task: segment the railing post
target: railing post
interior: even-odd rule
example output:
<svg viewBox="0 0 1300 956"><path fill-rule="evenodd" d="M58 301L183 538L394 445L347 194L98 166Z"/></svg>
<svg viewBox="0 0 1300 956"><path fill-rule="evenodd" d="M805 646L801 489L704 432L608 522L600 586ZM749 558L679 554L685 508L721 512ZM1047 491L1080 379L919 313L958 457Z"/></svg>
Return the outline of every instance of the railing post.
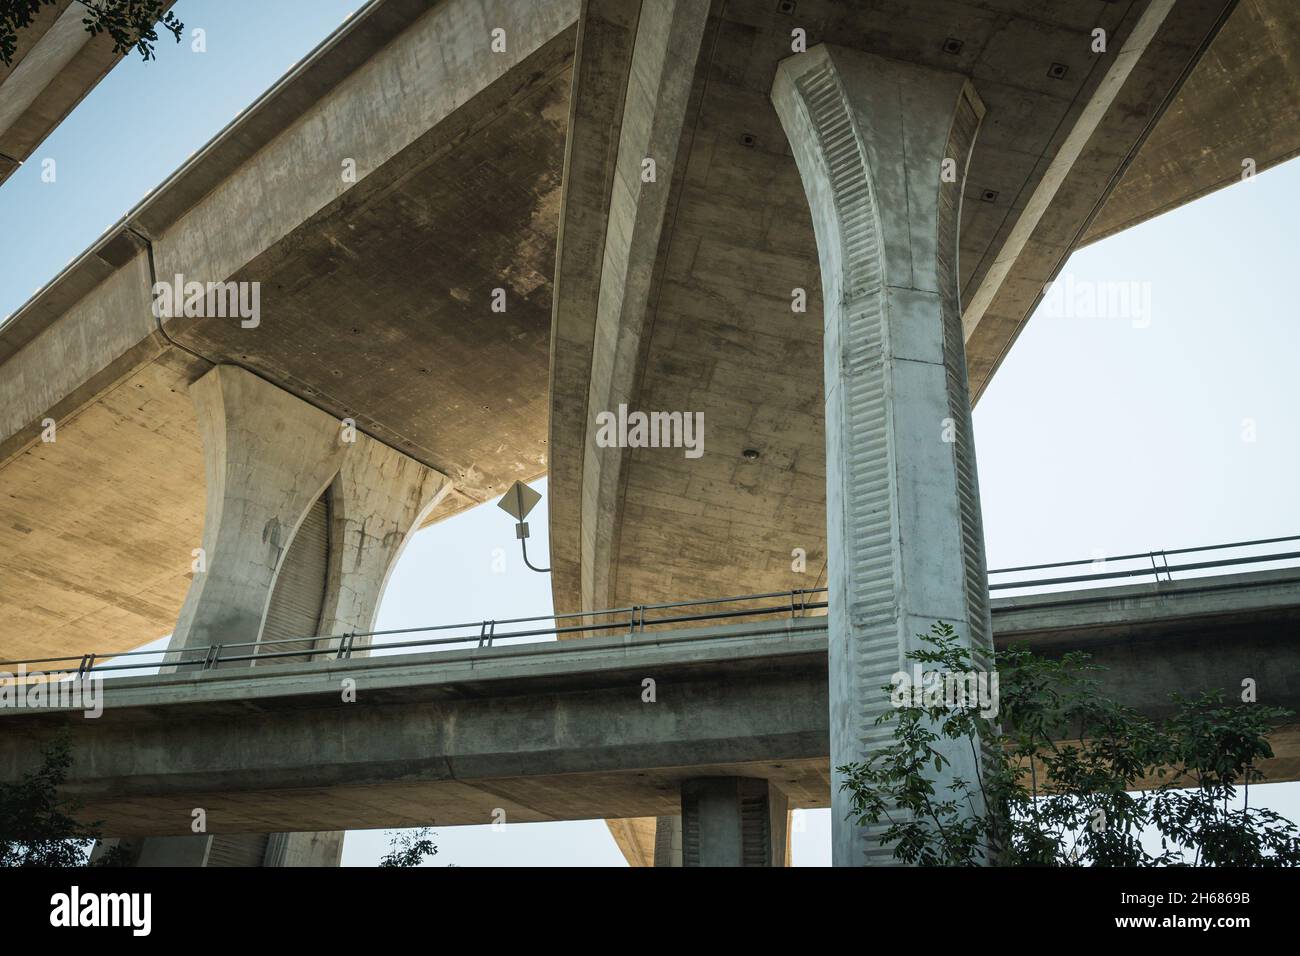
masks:
<svg viewBox="0 0 1300 956"><path fill-rule="evenodd" d="M77 671L77 677L80 678L93 669L96 654L91 654L83 655Z"/></svg>

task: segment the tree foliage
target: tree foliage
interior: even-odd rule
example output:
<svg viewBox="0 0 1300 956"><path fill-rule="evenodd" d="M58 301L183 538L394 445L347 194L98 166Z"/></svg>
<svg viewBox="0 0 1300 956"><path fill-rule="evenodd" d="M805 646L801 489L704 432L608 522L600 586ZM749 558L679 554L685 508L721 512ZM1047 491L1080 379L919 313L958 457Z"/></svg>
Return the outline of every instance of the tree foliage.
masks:
<svg viewBox="0 0 1300 956"><path fill-rule="evenodd" d="M1249 806L1250 783L1261 779L1256 764L1273 756L1267 734L1289 711L1259 704L1226 701L1222 692L1172 697L1175 714L1158 722L1102 696L1095 674L1102 669L1081 652L1045 660L1020 647L998 652L1000 700L996 719L946 701L888 708L877 723L894 722L892 742L863 761L839 767L855 820L862 825L884 824L880 845L891 845L896 861L915 865L1110 866L1139 867L1169 865L1268 867L1300 865L1300 829L1270 809ZM925 668L969 674L972 657L950 625L936 624L929 635L918 635L924 646L905 655ZM936 787L954 744L977 754L978 780L952 779Z"/></svg>
<svg viewBox="0 0 1300 956"><path fill-rule="evenodd" d="M79 808L77 803L59 798L58 789L65 779L72 762L71 750L67 738L54 739L44 750L42 765L13 784L0 784L0 867L72 867L86 865L93 842L99 835L95 827L82 825L73 816ZM96 865L114 865L120 861L111 851Z"/></svg>
<svg viewBox="0 0 1300 956"><path fill-rule="evenodd" d="M395 832L391 835L389 852L380 860L379 867L417 867L437 853L437 848L431 839L436 835L430 828L419 828L412 830Z"/></svg>
<svg viewBox="0 0 1300 956"><path fill-rule="evenodd" d="M185 25L170 11L164 12L165 0L74 0L86 11L82 22L93 37L105 33L114 41L113 54L124 54L135 48L146 61L154 58L154 45L158 39L157 29L160 25L179 42ZM16 52L19 32L29 27L44 7L55 5L60 0L0 0L0 61L10 67Z"/></svg>

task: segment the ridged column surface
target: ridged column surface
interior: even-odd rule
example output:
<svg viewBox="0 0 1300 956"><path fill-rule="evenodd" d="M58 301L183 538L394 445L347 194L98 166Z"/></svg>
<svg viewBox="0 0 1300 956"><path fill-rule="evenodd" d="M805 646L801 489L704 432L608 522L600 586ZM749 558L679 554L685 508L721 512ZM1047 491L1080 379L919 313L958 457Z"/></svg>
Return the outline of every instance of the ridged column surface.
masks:
<svg viewBox="0 0 1300 956"><path fill-rule="evenodd" d="M976 668L988 669L992 659L982 532L958 295L957 242L965 169L984 108L964 77L840 48L821 46L782 63L772 94L800 170L817 235L825 305L824 359L830 607L830 709L832 768L859 761L891 740L894 724L875 721L889 705L886 687L896 672L911 669L904 656L939 619L953 625L972 648ZM892 862L892 850L878 845L881 827L863 828L848 819L850 803L837 772L833 780L833 858L837 866ZM973 780L974 757L953 747L954 772Z"/></svg>

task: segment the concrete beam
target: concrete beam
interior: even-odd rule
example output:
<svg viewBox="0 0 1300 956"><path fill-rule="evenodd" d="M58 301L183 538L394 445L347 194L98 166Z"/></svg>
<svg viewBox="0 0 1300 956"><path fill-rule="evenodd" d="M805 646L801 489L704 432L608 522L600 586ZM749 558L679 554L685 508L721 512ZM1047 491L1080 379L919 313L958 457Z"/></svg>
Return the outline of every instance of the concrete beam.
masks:
<svg viewBox="0 0 1300 956"><path fill-rule="evenodd" d="M59 653L87 638L124 651L168 633L185 594L191 550L199 544L204 496L201 448L187 388L216 364L238 364L333 417L356 419L359 431L453 479L456 486L425 519L436 521L546 471L548 296L576 0L519 4L496 0L386 0L371 4L233 123L0 328L0 607L13 623L0 638L0 655ZM221 318L154 318L150 284L178 268L195 281L223 277L260 286L262 317L255 329ZM509 290L509 313L481 322L497 285ZM491 28L508 30L507 52L491 51ZM343 177L343 159L357 161L355 183ZM47 418L57 424L57 442L43 442Z"/></svg>
<svg viewBox="0 0 1300 956"><path fill-rule="evenodd" d="M485 823L501 807L509 820L670 818L680 813L679 786L692 777L736 776L774 780L795 807L827 807L831 797L824 618L805 618L773 630L772 623L496 648L109 680L102 718L85 721L78 712L0 707L0 780L11 780L37 763L40 742L61 727L73 733L75 762L68 792L87 801L87 818L111 821L110 834L186 833L191 809L203 806L216 833ZM999 600L992 611L996 644L1027 643L1046 654L1085 649L1109 666L1102 692L1156 716L1165 711L1169 691L1236 690L1243 675L1258 677L1262 701L1300 711L1300 648L1293 622L1300 613L1300 570L1209 579ZM1300 722L1279 728L1272 737L1276 757L1262 768L1270 781L1300 780ZM1126 633L1115 632L1111 615L1128 608L1134 621ZM642 703L642 680L657 680L657 703ZM342 680L356 680L356 703L342 702ZM1105 633L1088 636L1089 621Z"/></svg>
<svg viewBox="0 0 1300 956"><path fill-rule="evenodd" d="M758 776L776 780L798 806L819 805L824 791L825 709L808 704L824 692L823 620L810 618L775 631L738 626L660 637L650 634L469 651L114 680L107 683L105 713L91 722L74 715L1 710L0 780L29 766L51 718L71 731L76 762L68 785L109 835L188 834L193 807L205 807L210 833L487 823L501 807L508 822L676 814L681 780L702 776ZM656 702L644 702L642 680L656 679ZM342 680L355 680L356 702L343 701Z"/></svg>
<svg viewBox="0 0 1300 956"><path fill-rule="evenodd" d="M1085 234L1083 243L1093 243L1225 187L1248 181L1248 171L1261 172L1300 155L1300 8L1292 0L1240 0L1144 142Z"/></svg>
<svg viewBox="0 0 1300 956"><path fill-rule="evenodd" d="M706 0L675 0L669 3L610 3L597 0L584 5L573 106L571 144L567 154L565 214L559 241L558 289L554 301L552 400L564 394L571 381L586 383L585 414L572 416L570 430L551 428L562 449L550 451L562 470L580 455L582 461L580 505L576 523L565 511L567 500L551 519L562 535L558 552L581 555L577 568L561 562L556 572L557 609L564 612L608 606L624 449L597 447L593 416L633 400L656 258L710 3ZM589 258L578 272L577 255L594 252L601 260L598 281L591 278ZM598 161L603 153L592 149L603 138L616 153L611 167ZM578 534L573 553L562 550L566 532L576 524ZM625 65L626 80L609 85Z"/></svg>

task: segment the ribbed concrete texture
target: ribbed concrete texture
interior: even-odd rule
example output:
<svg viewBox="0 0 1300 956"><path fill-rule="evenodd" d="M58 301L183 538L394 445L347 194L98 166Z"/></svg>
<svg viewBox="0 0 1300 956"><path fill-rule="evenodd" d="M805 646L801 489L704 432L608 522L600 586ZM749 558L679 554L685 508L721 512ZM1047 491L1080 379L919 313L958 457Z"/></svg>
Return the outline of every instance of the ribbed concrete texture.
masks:
<svg viewBox="0 0 1300 956"><path fill-rule="evenodd" d="M371 630L386 581L409 537L450 488L446 477L355 430L351 423L339 420L238 367L219 364L190 387L204 448L207 501L201 552L169 649L178 651L227 644L228 667L264 666L311 660L295 651L336 647L343 635ZM148 838L135 842L139 865L337 865L342 849L342 832ZM315 636L288 644L266 643Z"/></svg>
<svg viewBox="0 0 1300 956"><path fill-rule="evenodd" d="M682 784L682 812L680 816L681 865L691 867L765 867L786 865L788 800L783 792L767 780L745 777L719 777L688 780Z"/></svg>
<svg viewBox="0 0 1300 956"><path fill-rule="evenodd" d="M937 619L950 622L974 651L974 667L988 670L992 646L955 261L964 173L984 109L972 86L962 76L824 45L781 64L772 96L798 163L811 208L820 256L825 308L824 352L829 584L832 595L829 650L832 767L860 760L890 737L893 726L875 724L887 702L880 690L906 663L904 655ZM889 861L875 828L855 825L837 775L833 782L833 862L840 866ZM941 778L976 779L973 758L954 743Z"/></svg>

